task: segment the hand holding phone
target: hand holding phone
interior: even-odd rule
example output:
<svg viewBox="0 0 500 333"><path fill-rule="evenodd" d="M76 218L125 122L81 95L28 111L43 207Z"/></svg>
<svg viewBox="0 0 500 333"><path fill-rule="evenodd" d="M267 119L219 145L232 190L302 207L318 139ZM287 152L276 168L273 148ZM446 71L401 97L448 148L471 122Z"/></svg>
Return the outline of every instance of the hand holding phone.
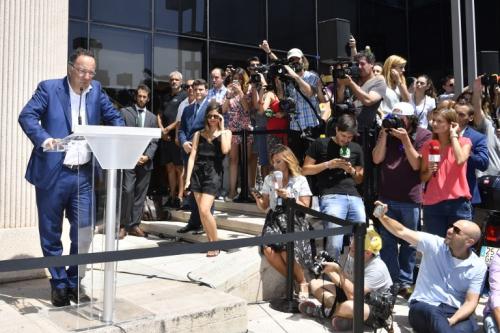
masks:
<svg viewBox="0 0 500 333"><path fill-rule="evenodd" d="M250 191L255 198L260 199L262 198L262 193L257 190L258 189L253 188L251 189L250 190Z"/></svg>

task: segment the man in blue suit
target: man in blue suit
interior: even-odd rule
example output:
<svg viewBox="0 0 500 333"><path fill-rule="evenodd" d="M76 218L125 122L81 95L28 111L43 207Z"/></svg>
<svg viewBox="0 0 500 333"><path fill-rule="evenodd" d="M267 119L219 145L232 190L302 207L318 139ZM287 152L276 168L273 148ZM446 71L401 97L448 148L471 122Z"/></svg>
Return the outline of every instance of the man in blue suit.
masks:
<svg viewBox="0 0 500 333"><path fill-rule="evenodd" d="M91 157L85 146L85 141L73 146L66 152L44 152L45 149L53 149L60 139L72 134L74 125L98 125L102 123L123 127L124 122L120 114L113 106L103 91L100 83L91 79L95 76L96 64L93 52L79 48L69 58L66 78L42 81L38 86L34 94L20 113L19 122L23 130L34 145L25 176L28 181L35 186L38 212L40 241L44 256L60 256L63 251L61 240L64 213L70 222L71 253L86 252L91 241L92 180ZM70 305L70 301L77 302L90 300L80 288L79 281L78 266L48 268L51 275L51 301L55 307ZM88 231L80 234L79 240L79 229Z"/></svg>
<svg viewBox="0 0 500 333"><path fill-rule="evenodd" d="M178 135L179 142L182 148L182 155L185 168L187 170L187 163L192 147L192 139L195 132L203 128L206 109L208 103L207 94L208 85L206 81L202 79L198 79L193 81L193 89L195 97L195 102L186 107L182 115ZM197 233L201 232L201 223L198 208L192 192L188 196L188 205L190 206L191 212L190 218L186 226L176 231L179 233L185 233L189 231L193 231Z"/></svg>
<svg viewBox="0 0 500 333"><path fill-rule="evenodd" d="M473 121L474 111L472 104L458 102L460 103L455 104L454 108L458 116L459 131L463 137L466 137L470 139L472 143L472 147L470 156L467 162L467 179L470 192L472 196L471 203L474 205L481 203L481 200L476 177L476 170L484 171L488 168L489 162L487 143L486 140L486 136L475 130L468 125Z"/></svg>

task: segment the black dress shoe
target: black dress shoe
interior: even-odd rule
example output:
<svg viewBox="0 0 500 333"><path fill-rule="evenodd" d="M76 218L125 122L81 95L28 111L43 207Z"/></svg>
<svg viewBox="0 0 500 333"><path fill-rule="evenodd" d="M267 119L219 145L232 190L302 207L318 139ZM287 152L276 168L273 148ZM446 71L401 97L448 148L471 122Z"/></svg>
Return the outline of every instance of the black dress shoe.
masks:
<svg viewBox="0 0 500 333"><path fill-rule="evenodd" d="M57 307L61 307L70 305L70 302L66 288L53 288L51 292L51 302L53 306Z"/></svg>
<svg viewBox="0 0 500 333"><path fill-rule="evenodd" d="M68 296L69 300L77 304L80 303L86 303L91 301L90 297L85 293L85 289L81 286L78 288L79 287L68 288L67 291Z"/></svg>
<svg viewBox="0 0 500 333"><path fill-rule="evenodd" d="M190 231L193 231L201 229L199 227L195 227L189 224L187 224L187 225L177 230L177 233L186 233Z"/></svg>

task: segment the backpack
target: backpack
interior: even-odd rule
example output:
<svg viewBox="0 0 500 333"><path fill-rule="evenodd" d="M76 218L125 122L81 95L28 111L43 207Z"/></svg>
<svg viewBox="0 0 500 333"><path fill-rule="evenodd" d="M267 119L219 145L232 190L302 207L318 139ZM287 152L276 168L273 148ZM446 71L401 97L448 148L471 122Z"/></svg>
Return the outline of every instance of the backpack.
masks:
<svg viewBox="0 0 500 333"><path fill-rule="evenodd" d="M142 220L147 221L156 221L165 219L169 219L170 212L166 211L167 215L163 210L162 203L162 197L157 195L147 195L145 201L143 211Z"/></svg>

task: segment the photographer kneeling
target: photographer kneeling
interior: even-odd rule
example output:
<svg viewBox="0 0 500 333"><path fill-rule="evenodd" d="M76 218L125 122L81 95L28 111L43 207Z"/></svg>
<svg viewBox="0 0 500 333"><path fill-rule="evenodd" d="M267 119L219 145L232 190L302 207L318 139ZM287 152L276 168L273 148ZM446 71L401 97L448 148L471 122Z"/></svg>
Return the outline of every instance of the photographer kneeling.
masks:
<svg viewBox="0 0 500 333"><path fill-rule="evenodd" d="M341 258L340 264L323 255L322 260L316 263L323 267L322 273L330 280L320 279L313 279L310 283L310 289L316 299L320 301L322 305L320 306L310 301L301 302L298 307L301 313L313 316L321 317L327 312L322 309L331 309L329 314L333 314L332 325L334 330L347 330L352 327L352 323L354 304L353 300L354 292L354 239L350 246L350 250L346 258ZM382 242L381 238L377 232L369 227L365 236L365 248L364 259L365 263L364 276L364 294L379 290L386 290L391 287L392 281L387 267L380 257L379 253L382 246ZM365 304L364 307L364 320L368 321L371 313L373 313L371 307Z"/></svg>

